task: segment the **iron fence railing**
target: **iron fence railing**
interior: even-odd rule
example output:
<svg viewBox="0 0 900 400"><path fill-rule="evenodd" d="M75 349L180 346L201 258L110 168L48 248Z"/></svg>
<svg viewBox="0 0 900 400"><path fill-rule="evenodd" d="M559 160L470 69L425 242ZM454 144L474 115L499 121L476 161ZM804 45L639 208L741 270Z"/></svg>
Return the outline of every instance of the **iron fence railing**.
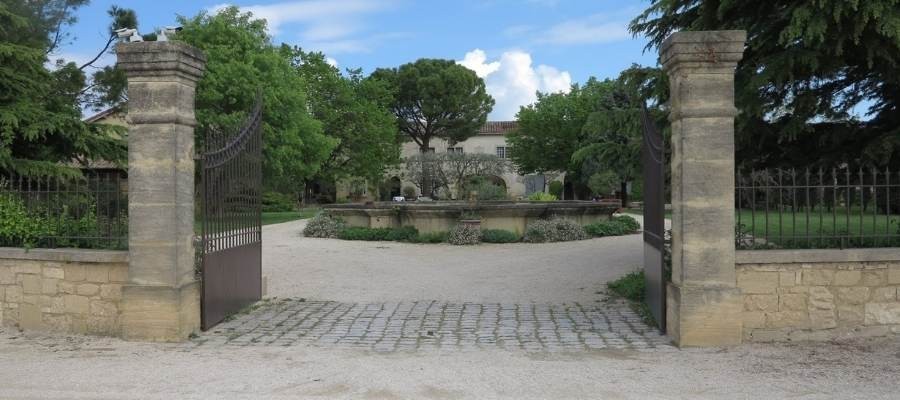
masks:
<svg viewBox="0 0 900 400"><path fill-rule="evenodd" d="M21 247L119 249L127 249L128 225L127 210L128 206L127 177L123 171L87 171L76 177L53 177L49 176L31 177L0 173L0 246Z"/></svg>
<svg viewBox="0 0 900 400"><path fill-rule="evenodd" d="M736 177L736 247L742 249L900 247L900 173L884 168L853 167L844 165L828 169L820 168L755 170L738 173Z"/></svg>

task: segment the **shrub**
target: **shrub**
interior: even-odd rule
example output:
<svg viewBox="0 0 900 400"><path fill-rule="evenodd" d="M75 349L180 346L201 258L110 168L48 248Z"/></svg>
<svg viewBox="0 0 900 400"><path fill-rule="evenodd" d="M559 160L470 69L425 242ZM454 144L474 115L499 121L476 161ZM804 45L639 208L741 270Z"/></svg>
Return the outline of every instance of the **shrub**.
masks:
<svg viewBox="0 0 900 400"><path fill-rule="evenodd" d="M339 239L348 240L377 241L385 241L391 232L391 228L379 228L357 227L348 227L338 232L337 236Z"/></svg>
<svg viewBox="0 0 900 400"><path fill-rule="evenodd" d="M416 190L414 187L410 186L404 186L402 190L403 196L407 198L415 198L416 196Z"/></svg>
<svg viewBox="0 0 900 400"><path fill-rule="evenodd" d="M529 201L556 201L558 198L554 195L549 193L541 192L536 192L529 195L528 198Z"/></svg>
<svg viewBox="0 0 900 400"><path fill-rule="evenodd" d="M12 195L0 195L0 245L5 246L15 246L34 247L40 238L53 235L51 227L47 220L43 216L29 214L22 200Z"/></svg>
<svg viewBox="0 0 900 400"><path fill-rule="evenodd" d="M557 180L551 181L548 187L548 192L558 198L562 197L562 195L564 187L563 183Z"/></svg>
<svg viewBox="0 0 900 400"><path fill-rule="evenodd" d="M339 232L343 230L345 226L343 220L331 216L325 213L319 213L309 221L303 231L304 236L322 238L336 238Z"/></svg>
<svg viewBox="0 0 900 400"><path fill-rule="evenodd" d="M272 191L263 193L262 200L262 212L283 212L295 210L295 202L292 195L278 192L270 192Z"/></svg>
<svg viewBox="0 0 900 400"><path fill-rule="evenodd" d="M488 182L485 182L467 187L468 192L476 191L478 200L484 200L488 201L493 200L507 200L507 192L504 187Z"/></svg>
<svg viewBox="0 0 900 400"><path fill-rule="evenodd" d="M600 222L587 225L584 228L587 233L593 237L616 236L629 234L637 232L640 228L640 224L633 218L629 216L617 216L608 221Z"/></svg>
<svg viewBox="0 0 900 400"><path fill-rule="evenodd" d="M389 233L386 235L385 239L391 241L413 241L419 234L418 230L412 226L403 226L405 227L395 228L391 229Z"/></svg>
<svg viewBox="0 0 900 400"><path fill-rule="evenodd" d="M534 243L582 240L589 238L584 228L572 221L564 219L553 219L549 220L539 220L529 223L522 241Z"/></svg>
<svg viewBox="0 0 900 400"><path fill-rule="evenodd" d="M480 243L481 239L481 229L472 226L460 224L454 227L449 233L447 241L451 244L456 245L472 245Z"/></svg>
<svg viewBox="0 0 900 400"><path fill-rule="evenodd" d="M486 243L509 243L518 242L521 238L515 233L510 231L499 229L487 229L482 231L482 241Z"/></svg>
<svg viewBox="0 0 900 400"><path fill-rule="evenodd" d="M409 240L412 243L442 243L448 241L449 232L430 232L426 233L420 233L415 237Z"/></svg>

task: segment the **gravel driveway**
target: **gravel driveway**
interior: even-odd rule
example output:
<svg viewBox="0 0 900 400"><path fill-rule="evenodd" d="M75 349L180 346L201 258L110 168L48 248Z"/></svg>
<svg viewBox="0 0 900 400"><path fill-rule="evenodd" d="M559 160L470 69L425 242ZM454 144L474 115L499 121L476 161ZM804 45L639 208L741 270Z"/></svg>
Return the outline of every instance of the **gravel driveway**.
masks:
<svg viewBox="0 0 900 400"><path fill-rule="evenodd" d="M596 291L605 289L605 283L642 267L642 236L638 234L570 242L539 244L483 244L476 246L455 246L444 244L411 244L391 242L371 242L308 238L300 236L306 221L300 220L281 224L265 226L263 230L263 273L268 279L268 297L296 297L349 302L374 302L424 300L460 302L536 302L541 303L592 302L597 299Z"/></svg>

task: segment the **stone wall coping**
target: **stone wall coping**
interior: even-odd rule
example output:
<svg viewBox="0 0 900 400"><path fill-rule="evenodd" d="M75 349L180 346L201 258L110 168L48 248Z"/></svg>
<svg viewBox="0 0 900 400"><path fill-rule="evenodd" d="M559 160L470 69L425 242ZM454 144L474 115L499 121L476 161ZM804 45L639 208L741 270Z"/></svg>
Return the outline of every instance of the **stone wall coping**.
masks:
<svg viewBox="0 0 900 400"><path fill-rule="evenodd" d="M96 263L128 263L128 251L116 250L71 249L30 249L20 248L0 247L0 259L36 260L41 261Z"/></svg>
<svg viewBox="0 0 900 400"><path fill-rule="evenodd" d="M737 250L735 256L736 264L767 264L790 263L817 263L840 262L871 262L900 261L900 248L863 248L861 249L807 249L785 250Z"/></svg>

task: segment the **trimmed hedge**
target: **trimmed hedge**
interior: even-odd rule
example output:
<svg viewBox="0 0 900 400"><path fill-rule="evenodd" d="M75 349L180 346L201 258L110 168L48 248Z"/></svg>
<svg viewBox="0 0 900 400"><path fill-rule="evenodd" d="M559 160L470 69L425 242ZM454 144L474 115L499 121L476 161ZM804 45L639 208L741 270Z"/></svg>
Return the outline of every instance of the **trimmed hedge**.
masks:
<svg viewBox="0 0 900 400"><path fill-rule="evenodd" d="M587 225L584 228L588 235L592 237L617 236L635 233L640 230L640 224L633 218L626 215L614 217L608 221L600 222Z"/></svg>
<svg viewBox="0 0 900 400"><path fill-rule="evenodd" d="M337 238L345 240L380 241L411 241L419 235L418 231L415 227L407 226L399 228L379 228L357 227L347 227L341 230L337 234Z"/></svg>
<svg viewBox="0 0 900 400"><path fill-rule="evenodd" d="M520 236L514 232L509 231L500 229L487 229L482 231L482 242L489 243L512 243L517 242L521 240Z"/></svg>
<svg viewBox="0 0 900 400"><path fill-rule="evenodd" d="M428 233L421 233L416 236L409 241L412 243L428 243L432 244L439 243L443 243L448 241L449 232L430 232Z"/></svg>

